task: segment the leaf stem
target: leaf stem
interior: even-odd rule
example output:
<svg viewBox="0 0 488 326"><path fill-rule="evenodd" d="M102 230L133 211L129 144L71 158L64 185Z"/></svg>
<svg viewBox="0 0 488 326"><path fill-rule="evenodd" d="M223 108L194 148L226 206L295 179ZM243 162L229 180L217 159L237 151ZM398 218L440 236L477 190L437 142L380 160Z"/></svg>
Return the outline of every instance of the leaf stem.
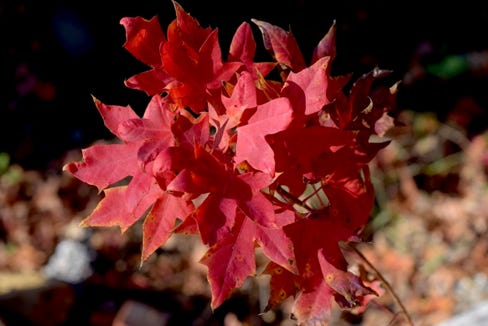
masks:
<svg viewBox="0 0 488 326"><path fill-rule="evenodd" d="M304 208L310 212L313 212L314 210L313 208L309 206L303 201L296 197L286 190L281 186L278 186L276 190L277 190L278 194L285 198L288 202L294 204L298 205L303 208Z"/></svg>
<svg viewBox="0 0 488 326"><path fill-rule="evenodd" d="M389 283L383 276L374 266L364 255L357 247L349 242L345 244L354 251L368 266L368 267L372 269L376 275L383 283L387 289L393 297L395 302L399 306L401 311L405 316L409 325L414 326L413 322L410 316L405 307Z"/></svg>

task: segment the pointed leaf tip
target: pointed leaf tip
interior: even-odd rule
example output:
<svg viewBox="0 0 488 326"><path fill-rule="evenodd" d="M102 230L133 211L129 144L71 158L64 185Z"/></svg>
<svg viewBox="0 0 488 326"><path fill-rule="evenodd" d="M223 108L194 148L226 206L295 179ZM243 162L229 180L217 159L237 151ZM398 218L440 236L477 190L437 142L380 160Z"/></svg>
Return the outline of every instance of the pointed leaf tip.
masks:
<svg viewBox="0 0 488 326"><path fill-rule="evenodd" d="M293 71L299 71L306 67L305 61L302 53L294 36L291 31L287 31L280 27L257 19L251 19L252 22L257 25L261 32L263 38L263 42L266 49L278 63L288 67Z"/></svg>

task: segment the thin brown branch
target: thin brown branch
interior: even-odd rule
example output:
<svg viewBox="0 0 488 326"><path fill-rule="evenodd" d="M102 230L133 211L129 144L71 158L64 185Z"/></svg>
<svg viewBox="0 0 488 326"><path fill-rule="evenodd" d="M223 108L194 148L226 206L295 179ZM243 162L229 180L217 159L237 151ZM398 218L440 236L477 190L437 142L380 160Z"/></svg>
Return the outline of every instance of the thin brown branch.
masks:
<svg viewBox="0 0 488 326"><path fill-rule="evenodd" d="M284 187L279 186L277 189L278 194L280 195L290 203L298 205L303 208L304 208L310 212L314 211L314 209L309 206L303 201L293 195L283 188Z"/></svg>
<svg viewBox="0 0 488 326"><path fill-rule="evenodd" d="M372 269L376 275L382 282L394 299L394 300L399 307L401 311L405 316L409 325L414 326L412 319L410 315L407 311L405 307L389 283L384 277L377 269L364 255L358 248L351 243L346 243L346 245L354 251L368 266L368 267Z"/></svg>

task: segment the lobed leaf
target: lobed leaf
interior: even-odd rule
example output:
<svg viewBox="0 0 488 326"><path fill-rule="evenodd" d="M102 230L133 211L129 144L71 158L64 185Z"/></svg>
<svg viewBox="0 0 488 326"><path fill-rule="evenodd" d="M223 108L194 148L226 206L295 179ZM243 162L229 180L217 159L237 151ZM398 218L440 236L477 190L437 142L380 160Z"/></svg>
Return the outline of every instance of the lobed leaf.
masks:
<svg viewBox="0 0 488 326"><path fill-rule="evenodd" d="M329 262L320 250L318 254L319 263L327 286L340 296L341 300L337 300L342 307L351 308L356 307L360 302L360 297L361 297L377 293L373 290L365 286L359 277L349 272L344 271L337 268Z"/></svg>
<svg viewBox="0 0 488 326"><path fill-rule="evenodd" d="M119 133L118 129L120 124L125 121L139 118L137 114L133 111L131 107L129 106L124 107L115 105L106 105L92 95L92 98L96 107L103 119L105 126L116 136L120 139L122 139Z"/></svg>
<svg viewBox="0 0 488 326"><path fill-rule="evenodd" d="M166 192L164 192L157 200L152 208L149 212L144 220L142 245L141 262L143 262L157 249L166 243L166 242L172 234L176 227L177 220L184 221L193 210L193 206L181 197L174 196Z"/></svg>
<svg viewBox="0 0 488 326"><path fill-rule="evenodd" d="M210 285L212 294L211 307L213 311L222 304L230 295L235 288L240 287L247 277L255 274L256 267L254 257L254 251L255 229L252 221L242 216L239 222L234 228L234 232L210 248L201 260L202 263L208 266L208 278Z"/></svg>
<svg viewBox="0 0 488 326"><path fill-rule="evenodd" d="M68 172L80 180L88 184L96 186L99 192L111 185L129 176L135 175L139 170L139 164L136 156L136 152L139 146L136 142L131 144L98 144L82 150L83 161L79 162L70 162L63 166L63 170Z"/></svg>
<svg viewBox="0 0 488 326"><path fill-rule="evenodd" d="M147 65L153 67L161 66L161 58L159 50L162 43L166 42L166 38L162 30L157 15L148 20L140 17L125 17L120 20L120 24L123 25L126 31L126 40L123 46L126 49L136 58Z"/></svg>
<svg viewBox="0 0 488 326"><path fill-rule="evenodd" d="M296 318L298 325L304 326L329 325L331 317L331 308L333 297L331 289L323 282L320 282L316 288L313 291L300 293L293 304L292 311L293 316Z"/></svg>
<svg viewBox="0 0 488 326"><path fill-rule="evenodd" d="M261 31L265 48L269 51L275 60L280 64L284 65L293 71L297 72L306 67L304 58L294 36L291 31L287 32L282 28L260 20L255 19L251 19L259 28Z"/></svg>
<svg viewBox="0 0 488 326"><path fill-rule="evenodd" d="M254 79L257 79L258 75L265 77L275 68L276 64L275 62L254 62L254 58L256 51L256 44L251 27L248 22L243 22L237 29L231 41L228 59L230 61L239 61L243 63L248 71Z"/></svg>
<svg viewBox="0 0 488 326"><path fill-rule="evenodd" d="M103 227L107 227L116 226L120 227L121 231L124 232L140 217L129 212L124 202L126 186L121 186L119 187L110 188L104 190L104 197L98 204L88 217L87 217L81 222L80 226Z"/></svg>
<svg viewBox="0 0 488 326"><path fill-rule="evenodd" d="M275 167L274 152L266 140L265 136L277 133L285 129L290 123L292 119L292 109L288 99L282 97L270 101L262 105L258 106L257 110L246 125L237 128L238 139L237 139L235 160L236 164L246 161L257 170L262 171L271 175L275 174Z"/></svg>

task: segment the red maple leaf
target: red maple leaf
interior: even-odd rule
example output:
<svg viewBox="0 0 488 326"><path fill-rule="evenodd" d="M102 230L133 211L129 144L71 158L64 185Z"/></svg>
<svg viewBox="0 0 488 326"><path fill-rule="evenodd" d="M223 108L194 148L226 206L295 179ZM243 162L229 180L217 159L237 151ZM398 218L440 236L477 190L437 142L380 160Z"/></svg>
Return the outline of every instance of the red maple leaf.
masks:
<svg viewBox="0 0 488 326"><path fill-rule="evenodd" d="M333 291L324 282L320 282L314 290L302 292L296 298L292 308L292 314L297 321L297 325L326 325L330 322L331 314L331 307L333 299Z"/></svg>
<svg viewBox="0 0 488 326"><path fill-rule="evenodd" d="M375 130L375 125L378 120L384 117L385 113L391 110L395 103L396 85L390 88L384 87L377 87L373 93L372 89L373 83L379 79L387 76L392 72L376 68L372 71L361 76L352 86L348 97L344 93L338 94L336 101L326 108L325 112L327 112L338 128L354 130L359 130L366 138L373 134L378 134Z"/></svg>
<svg viewBox="0 0 488 326"><path fill-rule="evenodd" d="M163 68L160 50L161 45L166 42L166 38L156 15L149 20L139 17L125 17L120 20L120 24L125 28L126 34L126 41L123 46L136 58L151 68L151 69L135 75L124 81L127 87L144 91L149 95L159 94L164 90L165 86L174 80Z"/></svg>
<svg viewBox="0 0 488 326"><path fill-rule="evenodd" d="M188 151L185 157L184 167L166 188L170 191L180 193L191 193L193 197L207 196L196 209L195 215L202 241L206 244L213 245L227 236L234 224L236 207L240 208L244 213L260 225L272 227L277 224L273 206L260 191L272 181L266 174L253 174L236 175L228 171L225 166L214 156L197 145L192 152Z"/></svg>
<svg viewBox="0 0 488 326"><path fill-rule="evenodd" d="M174 145L175 141L171 133L171 127L174 115L168 102L156 94L151 99L142 118L138 117L130 107L112 106L106 105L94 98L96 106L103 118L106 126L124 143L95 145L83 150L83 161L67 163L63 169L85 182L96 186L100 191L104 190L105 195L97 207L82 223L86 226L107 226L118 225L124 231L145 213L148 208L161 196L165 195L160 185L151 173L153 160L159 153ZM106 188L127 177L131 177L128 185L114 188Z"/></svg>
<svg viewBox="0 0 488 326"><path fill-rule="evenodd" d="M123 179L128 176L135 175L140 168L136 153L140 146L139 144L98 144L82 150L83 162L70 162L63 167L63 170L68 172L80 180L88 184L96 186L100 192L105 188ZM115 170L114 166L119 166Z"/></svg>
<svg viewBox="0 0 488 326"><path fill-rule="evenodd" d="M206 106L207 101L211 101L214 96L213 90L221 87L221 82L229 80L242 64L241 62L223 62L218 37L218 30L201 27L197 20L183 10L179 3L173 1L176 14L176 19L167 27L167 38L163 33L156 16L149 20L138 18L122 18L121 23L126 29L126 42L123 46L139 60L149 65L152 69L131 77L126 82L126 86L144 91L149 95L159 94L167 90L177 106L181 108L190 107L196 112L202 111Z"/></svg>
<svg viewBox="0 0 488 326"><path fill-rule="evenodd" d="M265 255L278 265L289 271L294 273L297 271L293 251L293 245L280 228L267 228L257 224L243 214L237 214L237 220L232 233L210 248L202 258L201 262L208 266L209 270L208 275L212 293L212 298L211 307L214 309L221 305L231 294L234 289L241 286L248 276L254 276L256 269L254 252L256 245L262 248Z"/></svg>
<svg viewBox="0 0 488 326"><path fill-rule="evenodd" d="M329 57L331 61L335 58L336 54L336 21L334 20L331 26L328 31L320 41L314 49L311 62L313 64L321 58L325 57Z"/></svg>
<svg viewBox="0 0 488 326"><path fill-rule="evenodd" d="M257 19L251 19L259 28L263 36L264 46L270 53L275 60L280 64L295 72L299 71L306 67L304 58L294 36L291 31L286 31L280 27Z"/></svg>
<svg viewBox="0 0 488 326"><path fill-rule="evenodd" d="M167 89L174 102L180 107L189 107L196 112L202 111L206 106L206 102L212 98L211 89L221 88L221 83L230 79L243 63L237 62L223 62L218 37L218 30L203 29L196 20L184 11L178 3L174 2L177 18L168 27L168 41L162 45L162 57L164 69L177 81Z"/></svg>
<svg viewBox="0 0 488 326"><path fill-rule="evenodd" d="M134 175L128 185L109 188L104 189L104 196L92 213L82 221L82 225L87 226L120 226L123 233L136 221L143 216L146 211L158 198L164 194L154 178L142 170Z"/></svg>
<svg viewBox="0 0 488 326"><path fill-rule="evenodd" d="M157 15L148 20L140 17L125 17L120 20L120 24L123 25L126 31L126 40L123 46L126 49L136 58L150 67L157 67L161 65L161 58L159 50L162 43L166 42L166 38L162 30Z"/></svg>
<svg viewBox="0 0 488 326"><path fill-rule="evenodd" d="M283 132L278 139L273 139L273 146L275 153L279 154L275 156L277 169L282 172L277 178L277 184L287 186L291 194L299 197L305 189L307 183L313 183L317 182L329 174L335 173L337 169L344 169L350 166L357 168L354 158L354 133L350 131L346 131L331 127L313 126L305 128L290 128ZM312 138L314 142L310 141Z"/></svg>
<svg viewBox="0 0 488 326"><path fill-rule="evenodd" d="M83 226L103 226L107 227L112 226L119 226L124 233L139 217L129 211L125 205L121 204L125 199L125 197L127 186L121 186L119 187L108 188L104 190L104 196L89 216L84 219L81 224Z"/></svg>
<svg viewBox="0 0 488 326"><path fill-rule="evenodd" d="M338 304L345 308L352 308L358 305L361 297L374 294L377 295L375 291L365 286L358 276L346 271L337 268L329 262L323 253L323 249L320 249L318 255L320 266L325 282L330 289L332 289L336 297Z"/></svg>
<svg viewBox="0 0 488 326"><path fill-rule="evenodd" d="M81 180L92 185L96 185L99 191L116 182L128 176L134 176L140 172L140 167L153 159L158 152L174 144L174 139L171 133L171 127L173 114L169 103L158 95L151 97L143 118L139 118L129 106L125 107L106 105L94 98L96 106L103 118L107 128L124 143L118 144L96 145L83 150L83 161L67 163L63 168ZM115 164L118 169L113 169Z"/></svg>
<svg viewBox="0 0 488 326"><path fill-rule="evenodd" d="M255 169L274 175L275 171L275 165L274 152L266 140L265 136L277 133L285 129L290 123L292 119L292 109L288 98L281 97L270 101L258 106L256 112L252 115L247 124L237 128L237 137L235 160L236 165L245 160Z"/></svg>
<svg viewBox="0 0 488 326"><path fill-rule="evenodd" d="M239 61L244 63L246 69L254 79L258 79L258 74L265 78L270 71L276 67L276 62L260 62L258 63L254 62L254 58L256 51L256 44L251 27L248 22L243 22L236 31L231 41L228 59L230 61Z"/></svg>
<svg viewBox="0 0 488 326"><path fill-rule="evenodd" d="M231 96L229 97L222 95L221 99L225 110L224 114L220 114L211 106L209 106L209 111L211 123L216 129L215 145L214 146L225 152L230 145L231 147L236 140L232 140L236 134L235 129L241 123L241 119L247 109L255 108L257 105L257 92L255 84L251 74L246 71L242 71L239 76L236 84L233 88Z"/></svg>
<svg viewBox="0 0 488 326"><path fill-rule="evenodd" d="M222 100L223 104L226 109L224 116L229 119L228 128L233 128L239 125L244 111L250 108L255 108L257 105L256 87L251 74L247 72L241 72L230 97L222 96Z"/></svg>
<svg viewBox="0 0 488 326"><path fill-rule="evenodd" d="M310 115L319 111L327 104L331 103L331 99L327 97L328 83L328 77L327 72L329 68L330 57L323 57L311 66L300 71L298 73L290 72L283 87L282 95L288 97L294 108L295 112L302 112L306 115Z"/></svg>
<svg viewBox="0 0 488 326"><path fill-rule="evenodd" d="M164 192L159 196L154 205L144 220L143 229L143 234L144 234L142 246L142 261L145 261L152 253L166 242L175 231L178 222L184 221L194 209L190 201L185 200L184 198L175 196L166 192Z"/></svg>
<svg viewBox="0 0 488 326"><path fill-rule="evenodd" d="M315 321L323 322L329 320L332 301L334 300L344 307L353 307L365 296L376 293L364 285L357 276L346 271L347 263L339 246L339 242L349 240L356 233L344 225L341 219L334 215L330 215L331 210L327 209L309 219L302 219L283 228L285 232L294 245L297 262L298 274L292 274L275 264L270 263L263 273L271 275L271 291L267 309L268 310L280 303L289 296L295 296L293 313L300 323ZM329 230L334 230L333 234Z"/></svg>
<svg viewBox="0 0 488 326"><path fill-rule="evenodd" d="M270 294L268 299L268 303L264 310L265 312L268 311L282 303L284 300L291 296L296 296L300 291L300 277L294 273L291 272L286 269L278 264L270 261L262 272L263 275L270 275Z"/></svg>
<svg viewBox="0 0 488 326"><path fill-rule="evenodd" d="M70 173L86 183L97 186L99 191L114 183L119 181L127 176L136 174L138 167L137 155L137 151L140 145L136 143L130 143L126 144L117 144L111 145L105 144L95 145L82 151L84 162L70 162L63 167L63 170L69 171ZM117 129L122 122L139 117L129 106L125 107L117 106L109 106L105 105L93 97L96 106L103 118L106 126L113 134L121 138L122 136ZM120 169L114 169L112 164L120 164Z"/></svg>
<svg viewBox="0 0 488 326"><path fill-rule="evenodd" d="M331 26L328 31L315 47L312 55L311 64L314 64L321 59L327 57L329 58L329 63L335 59L336 55L336 21L334 20ZM331 64L328 64L326 69L328 77L327 92L327 98L335 99L340 93L344 87L350 80L352 73L348 74L336 76L333 76L331 72Z"/></svg>

